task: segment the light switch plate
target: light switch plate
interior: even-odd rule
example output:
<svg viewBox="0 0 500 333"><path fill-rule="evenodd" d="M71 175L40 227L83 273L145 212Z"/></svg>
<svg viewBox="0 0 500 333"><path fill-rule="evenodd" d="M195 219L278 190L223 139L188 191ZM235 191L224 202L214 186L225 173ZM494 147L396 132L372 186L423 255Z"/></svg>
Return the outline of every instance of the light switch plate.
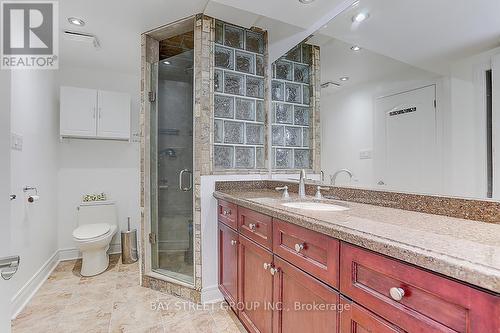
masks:
<svg viewBox="0 0 500 333"><path fill-rule="evenodd" d="M372 150L367 149L365 150L360 150L359 157L361 159L372 159Z"/></svg>
<svg viewBox="0 0 500 333"><path fill-rule="evenodd" d="M23 136L15 133L11 133L11 149L14 150L22 151L23 147Z"/></svg>

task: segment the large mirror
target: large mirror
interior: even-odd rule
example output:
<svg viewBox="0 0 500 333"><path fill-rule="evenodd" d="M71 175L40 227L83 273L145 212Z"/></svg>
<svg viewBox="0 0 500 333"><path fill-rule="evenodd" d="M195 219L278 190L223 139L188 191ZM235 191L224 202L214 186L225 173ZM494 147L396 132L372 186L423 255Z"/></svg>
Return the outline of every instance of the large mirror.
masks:
<svg viewBox="0 0 500 333"><path fill-rule="evenodd" d="M439 1L361 0L319 29L308 42L321 46L321 118L322 134L321 165L326 183L372 189L480 198L500 198L500 103L500 1Z"/></svg>

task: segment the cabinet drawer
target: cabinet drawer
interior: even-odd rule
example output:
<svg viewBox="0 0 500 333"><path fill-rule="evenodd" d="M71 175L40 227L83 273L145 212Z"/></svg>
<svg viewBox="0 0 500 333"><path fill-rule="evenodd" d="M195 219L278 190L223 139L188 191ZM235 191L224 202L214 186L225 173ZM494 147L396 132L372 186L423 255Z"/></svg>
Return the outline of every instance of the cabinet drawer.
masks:
<svg viewBox="0 0 500 333"><path fill-rule="evenodd" d="M395 326L353 302L341 297L340 304L340 332L345 333L358 333L365 332L388 333L403 333L404 331Z"/></svg>
<svg viewBox="0 0 500 333"><path fill-rule="evenodd" d="M404 263L360 248L343 242L341 248L340 291L355 301L400 327L406 331L415 332L500 332L499 314L500 310L500 297L492 295Z"/></svg>
<svg viewBox="0 0 500 333"><path fill-rule="evenodd" d="M274 232L273 239L273 252L291 263L330 285L338 289L339 271L339 241L323 234L313 231L285 222L275 219L273 222L273 228Z"/></svg>
<svg viewBox="0 0 500 333"><path fill-rule="evenodd" d="M237 215L238 217L237 209L237 205L222 200L218 200L218 220L223 223L232 228L237 231Z"/></svg>
<svg viewBox="0 0 500 333"><path fill-rule="evenodd" d="M270 217L245 208L239 207L238 212L238 229L241 234L261 245L270 250L271 250L272 246L272 218Z"/></svg>

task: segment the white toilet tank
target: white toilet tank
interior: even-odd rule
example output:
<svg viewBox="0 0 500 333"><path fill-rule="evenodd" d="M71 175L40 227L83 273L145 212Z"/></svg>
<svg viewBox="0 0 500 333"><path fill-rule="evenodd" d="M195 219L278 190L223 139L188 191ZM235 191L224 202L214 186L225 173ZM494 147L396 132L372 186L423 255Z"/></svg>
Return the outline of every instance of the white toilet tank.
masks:
<svg viewBox="0 0 500 333"><path fill-rule="evenodd" d="M115 202L111 201L95 201L93 202L83 202L79 205L78 212L78 224L79 226L88 224L107 223L111 225L117 225L118 220L117 216L117 212Z"/></svg>

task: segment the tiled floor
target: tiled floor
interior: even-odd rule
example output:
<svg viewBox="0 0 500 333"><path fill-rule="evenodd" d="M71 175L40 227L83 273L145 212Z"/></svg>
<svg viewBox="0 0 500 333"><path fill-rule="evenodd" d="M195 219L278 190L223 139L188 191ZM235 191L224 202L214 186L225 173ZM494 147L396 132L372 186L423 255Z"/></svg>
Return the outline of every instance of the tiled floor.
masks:
<svg viewBox="0 0 500 333"><path fill-rule="evenodd" d="M106 332L153 332L192 333L196 332L213 333L237 333L246 332L231 311L227 309L226 303L220 303L209 306L199 306L181 299L145 288L139 286L138 264L126 265L122 264L118 256L112 256L110 266L106 272L95 277L86 278L79 275L81 261L69 261L61 262L24 310L12 323L13 333L30 332Z"/></svg>

